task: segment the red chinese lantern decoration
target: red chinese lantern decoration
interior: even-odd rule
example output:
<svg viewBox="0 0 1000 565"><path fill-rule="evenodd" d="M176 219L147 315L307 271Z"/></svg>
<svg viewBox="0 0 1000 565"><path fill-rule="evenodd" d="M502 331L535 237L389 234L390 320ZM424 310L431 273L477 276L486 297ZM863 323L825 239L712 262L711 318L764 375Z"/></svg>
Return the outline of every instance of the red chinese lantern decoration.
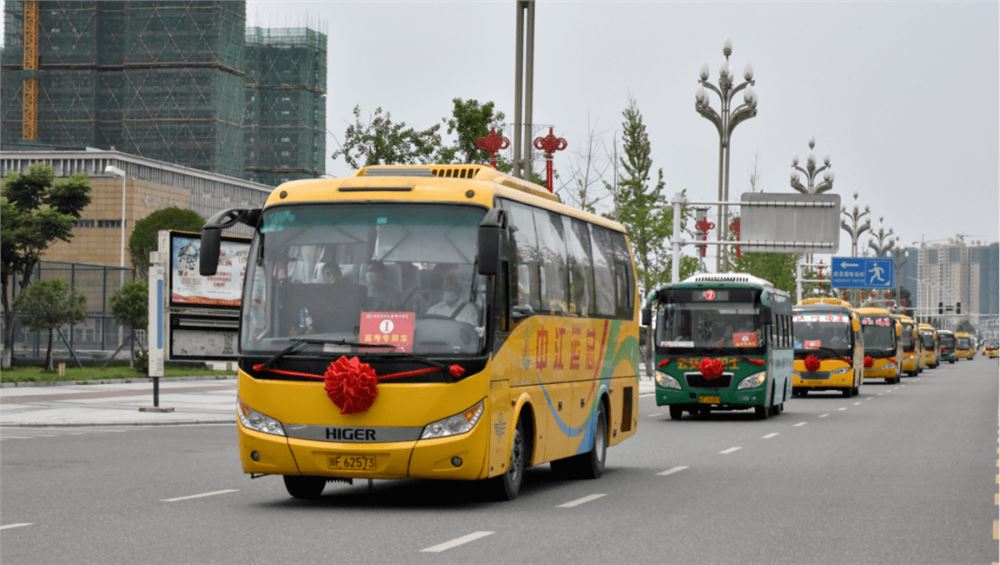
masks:
<svg viewBox="0 0 1000 565"><path fill-rule="evenodd" d="M550 193L553 192L553 179L554 173L552 160L555 152L566 149L568 144L564 138L556 137L553 132L553 128L549 127L549 132L547 136L535 138L532 145L537 149L544 152L544 156L546 160L546 186Z"/></svg>
<svg viewBox="0 0 1000 565"><path fill-rule="evenodd" d="M865 356L864 359L864 367L867 368L872 368L874 364L874 359L870 356Z"/></svg>
<svg viewBox="0 0 1000 565"><path fill-rule="evenodd" d="M487 136L483 136L476 139L476 147L480 150L487 152L490 158L490 163L493 168L497 168L497 160L496 156L498 151L509 147L509 139L503 136L497 134L495 128L492 128Z"/></svg>
<svg viewBox="0 0 1000 565"><path fill-rule="evenodd" d="M815 354L809 354L804 360L804 364L807 371L814 372L818 370L821 366L821 361Z"/></svg>
<svg viewBox="0 0 1000 565"><path fill-rule="evenodd" d="M707 240L709 232L715 228L715 224L706 218L695 223L696 228L701 234L703 240ZM699 245L701 257L706 257L707 245Z"/></svg>
<svg viewBox="0 0 1000 565"><path fill-rule="evenodd" d="M734 234L736 242L740 240L741 219L737 216L730 222L729 227L730 231ZM741 246L737 245L735 247L735 254L737 258L741 257Z"/></svg>

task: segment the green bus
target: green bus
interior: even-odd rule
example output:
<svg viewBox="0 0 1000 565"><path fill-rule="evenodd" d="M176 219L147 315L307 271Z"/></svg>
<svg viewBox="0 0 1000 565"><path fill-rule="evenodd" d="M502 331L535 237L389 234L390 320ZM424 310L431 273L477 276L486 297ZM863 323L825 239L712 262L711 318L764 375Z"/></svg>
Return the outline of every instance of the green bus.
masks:
<svg viewBox="0 0 1000 565"><path fill-rule="evenodd" d="M658 406L668 406L671 419L681 419L685 410L693 415L703 415L712 411L752 409L759 420L779 414L792 394L793 341L792 304L788 293L774 287L769 281L744 273L697 274L681 282L663 285L648 295L643 314L644 325L652 325L653 343L652 352L655 369L655 398Z"/></svg>

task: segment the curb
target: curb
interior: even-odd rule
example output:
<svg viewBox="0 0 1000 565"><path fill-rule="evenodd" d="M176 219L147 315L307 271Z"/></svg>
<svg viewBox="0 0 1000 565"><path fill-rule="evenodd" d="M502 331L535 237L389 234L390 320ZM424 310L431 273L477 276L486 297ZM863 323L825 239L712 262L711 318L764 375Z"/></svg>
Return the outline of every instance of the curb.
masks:
<svg viewBox="0 0 1000 565"><path fill-rule="evenodd" d="M153 383L149 377L139 377L135 378L113 379L101 379L77 381L42 381L4 382L0 381L0 389L5 388L40 387L75 386L118 384ZM206 376L197 376L161 377L161 385L168 382L191 381L207 381L236 380L236 375L208 375Z"/></svg>

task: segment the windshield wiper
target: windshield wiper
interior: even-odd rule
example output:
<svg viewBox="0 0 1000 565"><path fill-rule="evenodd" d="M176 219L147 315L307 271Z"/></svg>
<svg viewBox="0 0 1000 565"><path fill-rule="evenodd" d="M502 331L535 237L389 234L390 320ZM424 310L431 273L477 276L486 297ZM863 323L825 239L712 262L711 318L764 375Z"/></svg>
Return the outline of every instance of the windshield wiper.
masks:
<svg viewBox="0 0 1000 565"><path fill-rule="evenodd" d="M330 339L303 337L294 337L290 339L293 343L281 351L271 357L260 366L263 368L268 368L281 359L286 356L297 352L303 349L308 345L317 344L326 344L363 347L396 348L389 344L368 344L342 339Z"/></svg>

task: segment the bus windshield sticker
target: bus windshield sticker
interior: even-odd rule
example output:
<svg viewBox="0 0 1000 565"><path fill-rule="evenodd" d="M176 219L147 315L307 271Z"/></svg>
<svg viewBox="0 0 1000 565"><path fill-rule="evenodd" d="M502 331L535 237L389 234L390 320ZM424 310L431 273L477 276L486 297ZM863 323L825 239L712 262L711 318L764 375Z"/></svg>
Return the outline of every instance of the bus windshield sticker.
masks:
<svg viewBox="0 0 1000 565"><path fill-rule="evenodd" d="M395 346L398 351L412 352L415 320L415 312L372 312L362 311L360 317L360 341L364 343L381 344L389 344Z"/></svg>
<svg viewBox="0 0 1000 565"><path fill-rule="evenodd" d="M846 314L833 313L831 314L797 314L793 316L793 322L807 322L838 323L847 323L849 320Z"/></svg>
<svg viewBox="0 0 1000 565"><path fill-rule="evenodd" d="M732 342L734 347L759 347L758 333L754 331L755 332L734 332L732 335Z"/></svg>
<svg viewBox="0 0 1000 565"><path fill-rule="evenodd" d="M822 347L822 340L805 340L803 343L804 347L801 349L813 350L818 349Z"/></svg>
<svg viewBox="0 0 1000 565"><path fill-rule="evenodd" d="M660 347L665 348L690 348L694 347L694 341L660 341Z"/></svg>
<svg viewBox="0 0 1000 565"><path fill-rule="evenodd" d="M866 325L869 326L874 325L880 327L891 327L891 322L889 318L881 317L877 318L867 317L862 317L862 325Z"/></svg>

